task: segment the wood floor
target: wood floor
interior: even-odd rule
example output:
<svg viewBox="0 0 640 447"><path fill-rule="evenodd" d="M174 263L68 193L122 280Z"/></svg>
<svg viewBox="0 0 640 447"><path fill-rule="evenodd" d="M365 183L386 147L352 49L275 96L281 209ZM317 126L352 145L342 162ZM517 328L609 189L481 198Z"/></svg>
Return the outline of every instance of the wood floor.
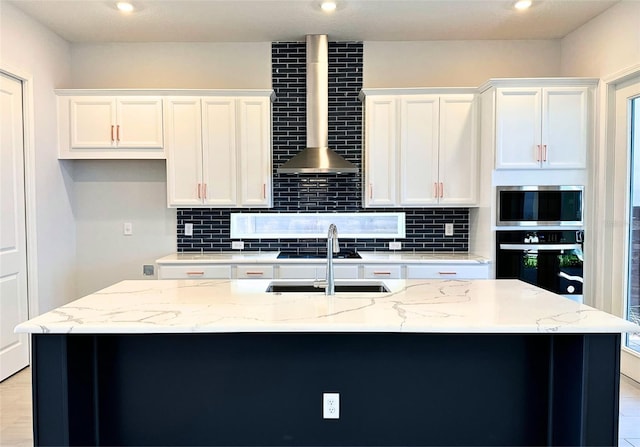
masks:
<svg viewBox="0 0 640 447"><path fill-rule="evenodd" d="M24 447L33 445L31 403L31 373L30 368L26 368L20 372L0 383L0 446ZM640 384L622 376L620 390L620 434L619 447L640 447Z"/></svg>

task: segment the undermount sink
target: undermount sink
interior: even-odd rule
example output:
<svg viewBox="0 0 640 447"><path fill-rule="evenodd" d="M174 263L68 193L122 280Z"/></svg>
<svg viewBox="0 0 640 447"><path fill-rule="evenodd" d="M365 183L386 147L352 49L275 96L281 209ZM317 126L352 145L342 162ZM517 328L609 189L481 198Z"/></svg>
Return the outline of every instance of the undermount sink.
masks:
<svg viewBox="0 0 640 447"><path fill-rule="evenodd" d="M388 293L390 291L384 283L379 281L369 281L365 282L335 282L335 293ZM311 292L324 293L325 289L321 287L315 287L313 281L291 282L279 281L273 281L269 285L265 292L290 293L304 293Z"/></svg>

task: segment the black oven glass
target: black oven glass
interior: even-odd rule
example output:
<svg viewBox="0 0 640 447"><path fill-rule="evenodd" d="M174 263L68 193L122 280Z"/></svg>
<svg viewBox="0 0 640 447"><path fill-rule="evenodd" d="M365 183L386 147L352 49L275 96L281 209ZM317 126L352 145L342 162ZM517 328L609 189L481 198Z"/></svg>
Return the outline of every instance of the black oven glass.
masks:
<svg viewBox="0 0 640 447"><path fill-rule="evenodd" d="M504 223L531 222L548 222L552 223L571 222L582 223L582 190L536 190L532 191L518 190L500 190L499 222Z"/></svg>
<svg viewBox="0 0 640 447"><path fill-rule="evenodd" d="M501 279L511 278L521 280L558 294L565 295L583 295L583 231L504 231L497 233L497 245L496 278Z"/></svg>

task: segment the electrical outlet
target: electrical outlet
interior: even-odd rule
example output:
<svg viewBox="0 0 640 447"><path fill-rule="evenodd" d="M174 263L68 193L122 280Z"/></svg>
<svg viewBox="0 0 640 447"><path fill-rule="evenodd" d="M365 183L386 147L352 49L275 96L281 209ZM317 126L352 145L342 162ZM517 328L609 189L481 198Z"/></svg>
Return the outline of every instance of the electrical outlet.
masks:
<svg viewBox="0 0 640 447"><path fill-rule="evenodd" d="M236 250L240 250L244 249L244 242L242 241L232 241L232 249Z"/></svg>
<svg viewBox="0 0 640 447"><path fill-rule="evenodd" d="M154 274L154 266L152 265L143 265L143 275L146 276L153 276Z"/></svg>
<svg viewBox="0 0 640 447"><path fill-rule="evenodd" d="M323 393L323 419L339 419L340 415L340 397L339 393Z"/></svg>
<svg viewBox="0 0 640 447"><path fill-rule="evenodd" d="M185 236L193 236L193 224L191 223L185 223L184 230Z"/></svg>
<svg viewBox="0 0 640 447"><path fill-rule="evenodd" d="M401 248L401 242L389 242L389 249L392 250L400 250Z"/></svg>
<svg viewBox="0 0 640 447"><path fill-rule="evenodd" d="M124 222L123 225L123 234L129 236L133 234L132 222Z"/></svg>
<svg viewBox="0 0 640 447"><path fill-rule="evenodd" d="M446 223L445 226L445 236L453 236L454 234L454 227L453 223Z"/></svg>

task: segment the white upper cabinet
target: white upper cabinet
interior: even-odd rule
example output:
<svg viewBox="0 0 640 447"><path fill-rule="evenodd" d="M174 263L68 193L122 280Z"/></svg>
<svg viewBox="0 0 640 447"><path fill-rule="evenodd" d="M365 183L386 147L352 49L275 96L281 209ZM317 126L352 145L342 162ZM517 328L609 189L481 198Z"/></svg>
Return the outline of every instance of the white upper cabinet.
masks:
<svg viewBox="0 0 640 447"><path fill-rule="evenodd" d="M423 94L417 88L408 92L400 90L395 96L392 89L384 89L381 97L375 90L365 90L365 186L364 207L474 206L476 202L477 178L477 118L475 93L439 93L433 90Z"/></svg>
<svg viewBox="0 0 640 447"><path fill-rule="evenodd" d="M137 96L69 95L63 91L58 91L59 149L59 158L164 158L163 117L163 99L158 96Z"/></svg>
<svg viewBox="0 0 640 447"><path fill-rule="evenodd" d="M397 126L397 98L393 96L366 97L365 104L365 140L366 148L364 153L365 163L365 187L363 191L365 207L387 207L396 205L396 189L395 178L396 174Z"/></svg>
<svg viewBox="0 0 640 447"><path fill-rule="evenodd" d="M496 89L496 169L585 169L589 140L589 86L558 86L556 87L508 87Z"/></svg>
<svg viewBox="0 0 640 447"><path fill-rule="evenodd" d="M211 207L271 207L271 132L270 97L232 97L212 96L208 97L170 97L166 99L167 170L168 206Z"/></svg>

